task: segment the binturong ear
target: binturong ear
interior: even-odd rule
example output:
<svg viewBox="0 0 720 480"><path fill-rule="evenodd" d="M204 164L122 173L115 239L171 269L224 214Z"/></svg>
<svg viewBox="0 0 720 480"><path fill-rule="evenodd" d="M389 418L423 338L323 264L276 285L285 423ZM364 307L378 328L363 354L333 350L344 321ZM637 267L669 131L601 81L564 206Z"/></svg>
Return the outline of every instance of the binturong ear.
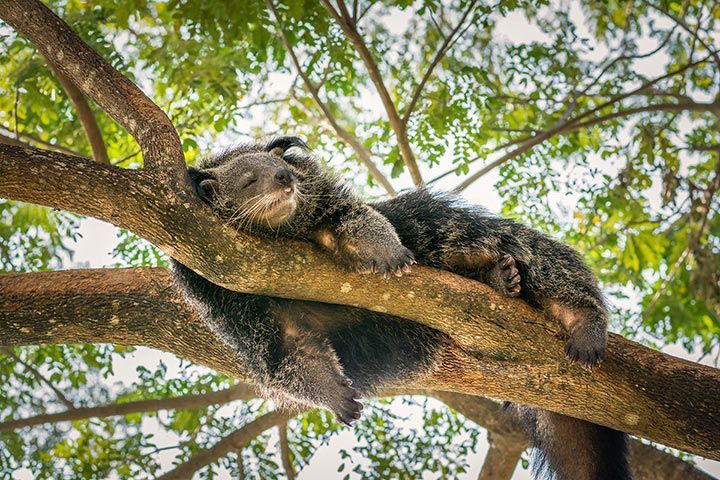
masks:
<svg viewBox="0 0 720 480"><path fill-rule="evenodd" d="M280 147L275 147L268 152L272 155L274 155L280 157L282 157L284 153L284 148Z"/></svg>
<svg viewBox="0 0 720 480"><path fill-rule="evenodd" d="M217 179L211 177L205 179L200 182L198 186L199 194L202 198L208 201L212 200L216 197L219 192L219 183Z"/></svg>
<svg viewBox="0 0 720 480"><path fill-rule="evenodd" d="M191 182L198 195L205 201L212 201L219 191L219 184L216 178L208 171L198 169L194 167L189 167L188 172Z"/></svg>

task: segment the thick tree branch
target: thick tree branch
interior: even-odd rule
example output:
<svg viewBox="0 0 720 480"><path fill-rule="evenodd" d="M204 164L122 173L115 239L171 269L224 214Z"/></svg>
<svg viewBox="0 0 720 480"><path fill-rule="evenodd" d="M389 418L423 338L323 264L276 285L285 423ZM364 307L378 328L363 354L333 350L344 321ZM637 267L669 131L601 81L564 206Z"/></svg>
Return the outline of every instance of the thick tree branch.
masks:
<svg viewBox="0 0 720 480"><path fill-rule="evenodd" d="M73 105L78 116L79 121L84 131L92 152L93 157L96 161L110 165L110 162L103 137L96 119L84 95L66 75L51 63L48 64Z"/></svg>
<svg viewBox="0 0 720 480"><path fill-rule="evenodd" d="M676 448L712 458L720 458L717 401L720 386L720 371L657 353L611 334L609 358L593 373L568 365L562 356L562 343L552 337L560 333L556 327L521 302L498 298L480 284L467 282L467 290L458 290L451 297L460 309L444 309L444 323L434 326L455 332L455 338L468 340L467 346L482 354L473 365L452 353L433 374L412 384L397 387L461 391L535 405L626 430ZM0 343L9 345L76 342L142 345L171 352L238 378L247 376L238 357L215 338L202 321L192 314L171 288L169 274L161 269L74 271L0 276ZM403 295L388 288L387 293L397 306L409 291L423 299L446 295L435 289L425 296L417 285L411 285ZM439 312L430 300L416 305L424 312L415 319L427 321ZM486 325L464 313L473 310L484 315ZM361 287L348 274L345 289ZM449 280L438 272L434 285ZM462 300L469 297L477 301L469 305ZM458 286L466 283L463 278L455 277ZM485 292L485 301L479 301L478 292ZM491 428L492 420L485 419L483 424ZM492 326L503 327L497 333Z"/></svg>
<svg viewBox="0 0 720 480"><path fill-rule="evenodd" d="M214 462L232 452L236 451L262 433L266 430L274 426L287 421L290 415L284 412L275 411L263 415L230 434L211 447L197 453L186 462L178 466L171 471L157 477L157 480L184 480L192 477L196 471Z"/></svg>
<svg viewBox="0 0 720 480"><path fill-rule="evenodd" d="M525 443L518 443L501 435L494 434L488 433L489 448L479 475L477 480L510 480L513 474L521 455L526 448Z"/></svg>
<svg viewBox="0 0 720 480"><path fill-rule="evenodd" d="M0 276L0 343L19 344L92 342L140 345L167 351L238 378L247 377L241 362L229 348L217 340L214 335L176 293L167 270L155 268L117 269L85 270ZM477 396L451 392L402 386L384 390L379 394L389 396L405 394L431 396L445 403L493 434L526 446L525 433L520 424L497 403ZM173 407L188 406L184 397L180 399L154 400L87 409L83 416L119 414L167 408L174 402L181 402ZM653 471L647 462L662 464L673 472L698 472L679 459L655 450L655 457L635 456L636 470ZM205 403L217 396L233 394L227 401L255 396L246 385L238 386L194 399ZM667 478L709 478L705 476L676 477L668 474ZM651 480L657 477L638 477Z"/></svg>
<svg viewBox="0 0 720 480"><path fill-rule="evenodd" d="M357 50L380 97L392 128L395 134L402 157L415 185L419 187L424 184L414 153L410 145L406 127L399 115L396 107L385 85L377 64L358 31L357 26L348 12L343 0L338 0L339 11L335 10L328 0L321 0L324 6L342 29L346 36Z"/></svg>
<svg viewBox="0 0 720 480"><path fill-rule="evenodd" d="M156 105L132 82L114 68L87 45L57 16L38 0L0 0L0 17L32 43L45 58L76 85L82 92L90 97L131 134L142 148L147 168L152 171L158 171L157 180L166 178L176 185L183 185L186 179L184 156L179 138L173 125L165 113Z"/></svg>
<svg viewBox="0 0 720 480"><path fill-rule="evenodd" d="M331 128L337 136L353 149L363 165L367 168L375 179L388 194L394 197L397 193L390 182L377 166L373 160L370 151L356 137L339 125L335 116L327 105L322 100L319 95L319 88L310 78L303 68L290 42L279 13L273 1L274 0L267 0L267 3L273 14L280 33L281 39L285 49L290 57L295 69L302 80L317 106L322 112L324 116Z"/></svg>
<svg viewBox="0 0 720 480"><path fill-rule="evenodd" d="M72 408L72 403L69 410L51 414L43 414L31 417L11 420L0 423L0 432L11 431L32 426L91 418L100 418L146 412L175 409L191 409L205 407L215 404L222 404L237 400L250 400L258 397L253 388L244 383L240 383L223 390L213 392L175 397L117 403L92 407Z"/></svg>

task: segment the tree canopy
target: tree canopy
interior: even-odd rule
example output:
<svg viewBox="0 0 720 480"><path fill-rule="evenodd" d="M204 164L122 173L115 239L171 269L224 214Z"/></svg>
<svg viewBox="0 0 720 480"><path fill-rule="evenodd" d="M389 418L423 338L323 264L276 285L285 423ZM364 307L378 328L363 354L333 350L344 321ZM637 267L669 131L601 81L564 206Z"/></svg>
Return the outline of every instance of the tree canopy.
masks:
<svg viewBox="0 0 720 480"><path fill-rule="evenodd" d="M320 158L369 197L392 195L413 184L455 190L476 201L487 197L490 177L504 214L551 233L579 249L600 278L613 308L613 328L627 338L659 347L679 343L695 355L714 356L720 351L720 220L717 209L720 180L720 5L710 1L533 2L529 1L353 1L101 1L50 1L47 5L108 63L142 88L169 117L177 131L187 163L212 149L259 136L288 133L304 136ZM139 401L158 402L108 416L93 411L62 422L20 429L1 429L0 470L29 469L39 478L58 475L105 478L154 477L170 467L206 458L197 468L201 477L214 477L223 469L250 477L294 476L321 446L341 434L326 412L313 411L288 420L228 375L187 362L137 367L135 379L114 385L117 364L132 361L133 346L79 343L2 347L0 409L4 422L62 411ZM32 42L9 26L0 23L0 143L34 146L132 170L164 163L141 149L144 134L126 130ZM468 470L485 417L463 408L463 398L408 390L417 396L377 401L352 433L358 440L340 451L339 477L409 478L423 470L459 477ZM71 240L81 232L82 215L20 202L10 195L0 203L0 267L4 273L56 270L72 266ZM125 229L113 250L118 266L164 267L166 245L155 246ZM525 445L505 423L489 432L497 439L518 458ZM399 403L410 404L414 422L397 415ZM226 440L229 447L216 457L210 451ZM166 403L175 396L190 402L174 407ZM428 395L457 409L448 411Z"/></svg>

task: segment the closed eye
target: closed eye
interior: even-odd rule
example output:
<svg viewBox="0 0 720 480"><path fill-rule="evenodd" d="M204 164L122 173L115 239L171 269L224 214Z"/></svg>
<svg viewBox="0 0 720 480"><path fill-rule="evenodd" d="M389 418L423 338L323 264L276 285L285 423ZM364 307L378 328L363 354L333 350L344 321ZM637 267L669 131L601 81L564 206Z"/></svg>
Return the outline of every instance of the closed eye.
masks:
<svg viewBox="0 0 720 480"><path fill-rule="evenodd" d="M246 188L253 184L257 181L257 178L253 177L252 177L248 179L247 180L243 186L242 188Z"/></svg>

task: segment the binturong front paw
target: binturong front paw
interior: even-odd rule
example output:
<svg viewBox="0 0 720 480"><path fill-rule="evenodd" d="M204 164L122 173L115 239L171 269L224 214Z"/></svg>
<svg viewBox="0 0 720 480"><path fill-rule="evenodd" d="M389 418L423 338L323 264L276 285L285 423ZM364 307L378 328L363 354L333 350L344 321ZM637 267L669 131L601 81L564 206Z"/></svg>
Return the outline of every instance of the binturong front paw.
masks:
<svg viewBox="0 0 720 480"><path fill-rule="evenodd" d="M358 271L364 273L375 273L380 274L387 278L391 275L400 276L411 271L411 266L416 263L413 253L399 242L387 243L368 240L351 240L341 247L345 263L349 264Z"/></svg>

